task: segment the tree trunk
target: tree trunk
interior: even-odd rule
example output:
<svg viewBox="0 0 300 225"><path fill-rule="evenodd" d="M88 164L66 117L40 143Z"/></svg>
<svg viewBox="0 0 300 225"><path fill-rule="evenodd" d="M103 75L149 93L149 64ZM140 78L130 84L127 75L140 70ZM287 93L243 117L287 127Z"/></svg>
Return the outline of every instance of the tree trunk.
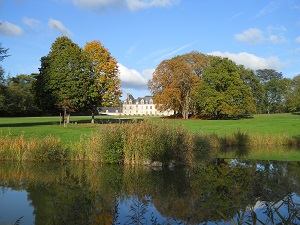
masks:
<svg viewBox="0 0 300 225"><path fill-rule="evenodd" d="M94 111L92 111L91 115L92 113L92 118L91 123L94 123Z"/></svg>

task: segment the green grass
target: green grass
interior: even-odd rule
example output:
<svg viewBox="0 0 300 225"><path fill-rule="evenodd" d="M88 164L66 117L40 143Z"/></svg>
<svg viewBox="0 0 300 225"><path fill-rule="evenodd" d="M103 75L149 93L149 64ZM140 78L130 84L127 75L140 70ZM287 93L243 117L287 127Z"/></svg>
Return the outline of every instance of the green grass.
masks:
<svg viewBox="0 0 300 225"><path fill-rule="evenodd" d="M60 138L63 143L68 144L75 142L80 140L80 138L85 138L89 136L93 130L99 129L98 124L90 124L91 117L83 116L71 116L71 123L64 127L63 124L60 124L60 117L28 117L0 118L0 128L3 136L9 133L13 136L18 136L23 133L26 138L34 137L41 138L51 135L56 138ZM103 117L102 120L108 122L112 119L108 117ZM100 118L96 118L96 122L100 122Z"/></svg>
<svg viewBox="0 0 300 225"><path fill-rule="evenodd" d="M253 146L257 143L265 142L271 146L278 145L277 140L289 140L283 137L294 138L292 139L297 140L293 146L299 147L300 139L300 114L272 114L270 115L255 115L251 118L235 120L197 120L165 119L164 122L176 125L181 124L187 131L191 131L198 134L209 135L207 140L213 140L211 134L217 135L219 142L223 138L227 144L236 143L232 138L238 133L250 137L249 145ZM119 117L105 116L96 116L95 120L95 124L90 124L91 116L71 116L71 123L64 127L60 122L60 117L56 117L22 117L6 118L0 117L0 135L5 136L9 133L11 137L18 137L23 134L26 140L33 138L42 139L51 136L55 138L59 138L64 146L71 147L84 140L89 140L100 130L104 129L102 124L119 123ZM254 151L246 158L265 159L296 160L300 160L300 151L285 151L278 152L273 149L272 151ZM122 117L121 122L128 121L131 117ZM158 117L149 117L153 120L162 120ZM81 148L79 143L77 147ZM241 139L236 139L241 141Z"/></svg>
<svg viewBox="0 0 300 225"><path fill-rule="evenodd" d="M300 114L271 114L253 115L253 118L246 119L232 120L190 120L170 121L174 123L180 123L192 132L213 133L222 136L235 133L235 132L240 131L253 134L271 134L284 135L292 137L300 138Z"/></svg>
<svg viewBox="0 0 300 225"><path fill-rule="evenodd" d="M236 120L179 120L175 119L165 120L173 124L181 124L188 130L199 133L205 133L209 134L214 133L220 136L230 135L238 131L245 132L251 134L269 134L284 135L297 138L300 138L300 114L266 114L262 115L254 115L253 118ZM105 116L96 116L95 121L96 119L97 124L90 124L91 116L71 116L71 123L66 127L60 124L60 117L20 117L8 118L0 117L0 128L5 136L9 131L14 136L24 133L25 137L40 137L42 138L50 134L61 139L65 143L73 142L85 137L90 136L91 132L101 128L101 123L113 123L118 122L119 117ZM155 117L156 120L161 118Z"/></svg>

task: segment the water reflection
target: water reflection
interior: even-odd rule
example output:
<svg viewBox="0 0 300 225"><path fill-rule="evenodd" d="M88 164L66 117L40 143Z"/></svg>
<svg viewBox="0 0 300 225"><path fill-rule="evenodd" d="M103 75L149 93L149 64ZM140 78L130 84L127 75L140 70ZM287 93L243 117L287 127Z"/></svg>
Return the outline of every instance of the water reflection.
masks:
<svg viewBox="0 0 300 225"><path fill-rule="evenodd" d="M16 191L27 194L26 199L23 197L22 207L32 209L26 211L17 209L9 220L5 220L8 216L4 211L0 210L0 224L13 224L20 218L20 224L34 224L38 225L53 224L177 224L300 224L299 176L300 162L250 161L219 159L205 163L200 163L192 167L177 167L170 169L155 170L152 168L109 165L101 165L94 163L43 164L25 163L21 164L6 162L0 163L0 184L2 191L0 198L0 209L7 208L8 204L7 198L17 197ZM33 214L34 220L28 220Z"/></svg>

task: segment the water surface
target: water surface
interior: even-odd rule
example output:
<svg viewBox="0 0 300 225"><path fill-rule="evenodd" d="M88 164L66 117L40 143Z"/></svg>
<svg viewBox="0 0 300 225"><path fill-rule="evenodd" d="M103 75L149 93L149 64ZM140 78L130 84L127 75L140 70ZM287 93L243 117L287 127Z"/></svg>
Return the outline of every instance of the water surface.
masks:
<svg viewBox="0 0 300 225"><path fill-rule="evenodd" d="M225 159L216 159L189 167L156 168L137 166L100 165L96 163L73 163L60 164L0 162L0 224L13 224L18 220L22 225L67 224L208 224L233 224L231 222L242 224L258 222L256 224L273 224L277 223L300 224L300 202L299 198L300 180L300 162L259 161L248 161Z"/></svg>

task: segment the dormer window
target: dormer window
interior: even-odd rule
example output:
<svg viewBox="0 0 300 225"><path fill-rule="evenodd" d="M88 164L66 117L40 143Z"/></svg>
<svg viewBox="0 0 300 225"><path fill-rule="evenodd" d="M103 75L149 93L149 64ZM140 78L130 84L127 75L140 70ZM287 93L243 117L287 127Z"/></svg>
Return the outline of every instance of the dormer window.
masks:
<svg viewBox="0 0 300 225"><path fill-rule="evenodd" d="M150 103L151 104L153 104L153 100L151 98Z"/></svg>

